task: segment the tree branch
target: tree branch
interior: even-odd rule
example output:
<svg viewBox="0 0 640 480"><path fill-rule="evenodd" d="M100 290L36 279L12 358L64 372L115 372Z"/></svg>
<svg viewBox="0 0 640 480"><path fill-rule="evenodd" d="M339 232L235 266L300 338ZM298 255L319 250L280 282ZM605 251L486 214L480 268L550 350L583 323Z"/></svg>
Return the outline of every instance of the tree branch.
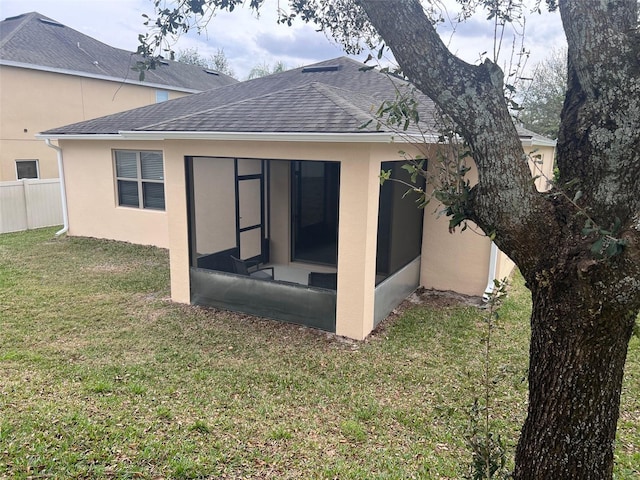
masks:
<svg viewBox="0 0 640 480"><path fill-rule="evenodd" d="M393 53L403 72L415 86L435 101L441 109L455 121L461 134L470 146L479 175L479 184L474 188L470 210L472 219L488 234L495 232L497 244L524 269L538 262L538 253L552 236L548 226L544 230L540 227L543 215L551 219L550 207L535 189L520 140L504 99L502 70L490 60L476 66L465 63L449 52L426 15L419 0L400 0L392 2L376 0L358 0L374 26ZM523 237L539 246L534 249L521 249Z"/></svg>

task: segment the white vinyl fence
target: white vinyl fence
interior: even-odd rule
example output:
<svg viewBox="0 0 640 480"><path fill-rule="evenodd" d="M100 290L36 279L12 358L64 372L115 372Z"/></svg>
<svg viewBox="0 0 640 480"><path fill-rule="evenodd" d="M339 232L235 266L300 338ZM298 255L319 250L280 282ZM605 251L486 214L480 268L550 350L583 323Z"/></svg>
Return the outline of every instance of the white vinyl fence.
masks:
<svg viewBox="0 0 640 480"><path fill-rule="evenodd" d="M59 179L26 179L21 181L0 182L0 233L12 232L63 224L63 218Z"/></svg>

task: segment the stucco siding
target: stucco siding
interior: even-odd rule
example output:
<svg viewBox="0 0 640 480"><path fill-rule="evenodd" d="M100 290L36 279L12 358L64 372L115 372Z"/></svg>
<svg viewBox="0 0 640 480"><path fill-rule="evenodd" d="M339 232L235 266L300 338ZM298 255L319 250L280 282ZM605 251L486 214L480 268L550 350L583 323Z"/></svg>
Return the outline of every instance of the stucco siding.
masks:
<svg viewBox="0 0 640 480"><path fill-rule="evenodd" d="M156 142L117 142L76 141L72 142L60 142L63 152L69 220L69 234L75 236L83 236L110 239L165 248L169 246L167 226L167 211L160 211L118 206L112 154L113 149L162 150L163 146ZM168 196L167 191L165 184L165 195Z"/></svg>
<svg viewBox="0 0 640 480"><path fill-rule="evenodd" d="M156 88L103 80L2 65L0 69L0 131L2 135L0 142L0 181L16 181L15 159L35 159L39 160L40 178L58 178L57 164L55 152L46 146L42 140L34 138L37 133L56 127L102 116L154 103ZM177 98L186 94L172 91L168 93L170 99ZM123 71L123 75L136 75L136 73Z"/></svg>

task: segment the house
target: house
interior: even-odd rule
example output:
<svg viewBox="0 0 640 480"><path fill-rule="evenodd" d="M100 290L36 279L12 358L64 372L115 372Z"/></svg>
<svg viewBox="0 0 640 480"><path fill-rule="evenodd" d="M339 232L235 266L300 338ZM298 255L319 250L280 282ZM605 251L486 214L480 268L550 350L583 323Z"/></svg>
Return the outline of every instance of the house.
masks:
<svg viewBox="0 0 640 480"><path fill-rule="evenodd" d="M364 339L392 310L419 286L482 296L489 280L507 274L513 265L485 237L468 232L449 235L447 219L432 215L433 207L417 210L414 198L404 196L407 187L395 181L380 185L380 169L391 170L396 178L403 174L404 154L433 153L437 139L432 102L418 92L421 124L400 133L377 122L373 113L382 101L413 90L406 81L375 71L363 71L362 64L347 58L339 58L163 103L49 130L39 136L59 144L64 166L70 235L114 239L170 249L171 295L175 302L209 305L312 326L355 339ZM550 176L555 143L523 130L522 143L539 158L538 167ZM257 278L238 269L233 257L273 268L272 279Z"/></svg>
<svg viewBox="0 0 640 480"><path fill-rule="evenodd" d="M56 126L89 119L234 83L236 79L196 66L166 61L156 70L148 72L144 82L139 82L138 73L130 69L140 57L132 53L108 46L35 11L3 20L0 25L0 181L13 181L25 178L54 178L59 175L55 152L33 136L37 133Z"/></svg>

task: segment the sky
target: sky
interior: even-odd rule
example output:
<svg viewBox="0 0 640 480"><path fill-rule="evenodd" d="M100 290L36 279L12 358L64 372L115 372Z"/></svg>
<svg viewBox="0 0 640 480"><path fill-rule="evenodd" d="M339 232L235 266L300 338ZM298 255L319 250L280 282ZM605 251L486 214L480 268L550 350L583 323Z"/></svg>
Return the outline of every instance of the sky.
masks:
<svg viewBox="0 0 640 480"><path fill-rule="evenodd" d="M283 62L289 69L345 55L341 48L321 32L316 32L313 26L296 21L292 27L276 24L278 0L268 0L259 17L247 8L240 8L231 13L220 13L210 21L205 33L199 35L194 32L182 36L172 48L177 51L195 48L201 56L208 58L219 49L223 50L236 77L241 80L246 79L251 69L259 65L273 65L277 62ZM153 15L153 0L0 0L0 19L35 11L112 46L134 52L138 44L138 35L145 32L143 14ZM450 24L444 23L440 28L441 34L453 52L468 62L476 63L484 52L493 52L493 26L479 14L459 26L452 36ZM531 52L527 64L526 75L555 48L561 48L566 44L558 13L529 14L526 24L524 48ZM513 34L508 32L503 50L504 58L499 64L504 68L512 50ZM364 59L369 52L365 53L356 59ZM442 0L446 4L453 4L452 0ZM517 50L523 48L518 39ZM287 0L280 0L281 4L286 4Z"/></svg>

